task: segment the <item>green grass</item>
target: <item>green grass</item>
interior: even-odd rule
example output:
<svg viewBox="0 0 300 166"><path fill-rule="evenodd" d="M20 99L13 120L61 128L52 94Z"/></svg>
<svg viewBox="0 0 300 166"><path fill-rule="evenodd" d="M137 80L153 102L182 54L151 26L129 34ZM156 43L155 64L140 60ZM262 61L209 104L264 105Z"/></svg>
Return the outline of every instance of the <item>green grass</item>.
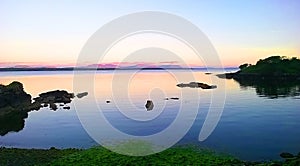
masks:
<svg viewBox="0 0 300 166"><path fill-rule="evenodd" d="M74 149L50 149L46 150L38 149L27 149L5 148L0 148L0 166L10 165L14 166L41 165L53 165L57 166L80 165L84 165L88 166L93 165L137 165L141 166L146 165L175 165L220 166L274 166L278 165L289 166L299 166L300 162L299 159L283 162L246 162L224 154L219 154L206 149L200 149L194 146L182 146L178 147L172 147L162 152L147 156L136 157L123 155L112 152L102 147L94 147L86 150Z"/></svg>
<svg viewBox="0 0 300 166"><path fill-rule="evenodd" d="M27 149L7 148L0 148L0 165L3 166L9 165L14 166L18 166L37 165L41 165L52 162L53 160L58 159L65 156L81 151L82 150L76 149L66 149L62 150L56 149L50 149L46 150L42 149Z"/></svg>
<svg viewBox="0 0 300 166"><path fill-rule="evenodd" d="M244 163L239 160L229 156L222 155L206 150L201 150L191 147L174 147L159 153L147 156L142 156L138 157L132 156L128 156L115 153L101 147L96 147L77 153L67 156L52 162L51 165L140 165L201 165L241 165Z"/></svg>

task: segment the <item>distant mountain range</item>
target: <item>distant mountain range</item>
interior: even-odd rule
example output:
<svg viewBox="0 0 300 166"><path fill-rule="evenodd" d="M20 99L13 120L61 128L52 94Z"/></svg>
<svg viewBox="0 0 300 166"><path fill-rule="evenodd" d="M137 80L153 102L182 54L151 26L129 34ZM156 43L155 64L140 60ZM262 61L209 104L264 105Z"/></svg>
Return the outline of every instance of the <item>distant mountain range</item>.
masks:
<svg viewBox="0 0 300 166"><path fill-rule="evenodd" d="M223 68L218 67L208 67L208 68L200 66L188 66L186 65L184 66L179 63L175 61L170 61L166 62L158 62L154 63L150 62L113 62L109 63L93 64L85 64L74 66L76 65L50 65L28 64L30 65L23 63L9 63L11 64L0 63L0 71L63 71L84 70L158 70L171 69L176 70L191 69L195 70L196 69L206 70L221 69ZM232 69L234 70L239 68L233 67L226 67L226 69Z"/></svg>
<svg viewBox="0 0 300 166"><path fill-rule="evenodd" d="M15 71L71 71L98 70L167 70L165 69L174 70L209 70L207 71L214 70L219 70L223 68L211 67L207 67L209 68L203 67L195 67L189 68L178 66L170 66L150 67L141 67L137 66L123 67L112 67L108 66L102 67L91 66L85 67L42 67L24 67L16 66L18 67L0 68L0 72ZM239 68L233 67L226 67L225 70L236 70Z"/></svg>

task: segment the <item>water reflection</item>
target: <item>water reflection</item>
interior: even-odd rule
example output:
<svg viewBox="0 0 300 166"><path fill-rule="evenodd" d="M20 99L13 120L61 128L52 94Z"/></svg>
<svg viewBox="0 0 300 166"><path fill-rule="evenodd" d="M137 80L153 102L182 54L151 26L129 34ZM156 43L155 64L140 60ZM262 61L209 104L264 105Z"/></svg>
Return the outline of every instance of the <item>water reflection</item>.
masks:
<svg viewBox="0 0 300 166"><path fill-rule="evenodd" d="M300 80L265 80L245 79L235 79L240 85L241 88L250 87L254 87L256 90L257 95L261 97L266 97L272 99L288 97L293 97L300 96Z"/></svg>
<svg viewBox="0 0 300 166"><path fill-rule="evenodd" d="M16 132L21 131L24 127L25 123L25 119L28 117L28 113L26 112L18 111L14 112L16 111L3 115L0 115L0 135L2 136L6 135L9 132Z"/></svg>

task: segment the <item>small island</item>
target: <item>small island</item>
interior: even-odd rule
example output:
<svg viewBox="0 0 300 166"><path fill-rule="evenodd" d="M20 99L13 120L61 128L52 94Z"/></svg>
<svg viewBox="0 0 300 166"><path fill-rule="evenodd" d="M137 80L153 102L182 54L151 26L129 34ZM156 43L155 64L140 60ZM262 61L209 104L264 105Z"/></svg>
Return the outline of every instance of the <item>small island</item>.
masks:
<svg viewBox="0 0 300 166"><path fill-rule="evenodd" d="M243 64L239 66L240 70L234 73L232 73L218 74L217 76L221 78L226 78L230 79L232 78L238 80L245 80L243 79L252 80L300 80L300 59L296 58L297 57L290 58L278 56L272 56L265 59L260 59L255 65L247 64Z"/></svg>
<svg viewBox="0 0 300 166"><path fill-rule="evenodd" d="M220 78L233 79L239 83L241 87L252 87L256 89L256 92L259 97L266 97L272 99L282 98L287 97L295 97L300 95L300 89L299 91L300 83L300 60L294 57L293 58L289 58L277 56L272 56L265 59L259 60L255 65L247 64L240 65L239 68L240 70L234 73L230 73L220 74L216 75Z"/></svg>

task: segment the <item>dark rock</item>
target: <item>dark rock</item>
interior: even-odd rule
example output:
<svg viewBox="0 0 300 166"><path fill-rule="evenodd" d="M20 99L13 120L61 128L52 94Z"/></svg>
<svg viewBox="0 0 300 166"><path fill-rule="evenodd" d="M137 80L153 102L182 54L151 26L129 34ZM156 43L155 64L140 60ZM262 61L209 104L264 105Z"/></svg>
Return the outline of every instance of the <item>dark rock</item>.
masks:
<svg viewBox="0 0 300 166"><path fill-rule="evenodd" d="M165 98L164 100L169 100L169 98Z"/></svg>
<svg viewBox="0 0 300 166"><path fill-rule="evenodd" d="M34 110L38 110L43 107L50 105L50 109L57 110L57 105L54 103L70 103L72 98L74 98L74 94L70 93L66 91L52 91L40 94L38 98L34 98L34 103L31 99L31 95L26 93L23 88L23 85L19 82L15 81L10 84L6 86L4 85L0 85L0 135L2 136L6 134L11 131L17 132L23 129L24 127L25 120L28 116L28 112Z"/></svg>
<svg viewBox="0 0 300 166"><path fill-rule="evenodd" d="M182 88L187 87L191 88L195 88L210 89L214 89L218 87L215 85L210 85L202 83L196 82L191 82L186 84L184 83L177 84L178 87Z"/></svg>
<svg viewBox="0 0 300 166"><path fill-rule="evenodd" d="M169 99L175 100L179 100L179 98L177 97L172 97Z"/></svg>
<svg viewBox="0 0 300 166"><path fill-rule="evenodd" d="M236 74L237 73L225 73L223 74L217 74L216 76L220 78L232 79Z"/></svg>
<svg viewBox="0 0 300 166"><path fill-rule="evenodd" d="M87 96L88 94L88 92L82 92L84 93L79 93L75 96L78 98L81 98Z"/></svg>
<svg viewBox="0 0 300 166"><path fill-rule="evenodd" d="M294 158L294 155L290 153L284 152L280 154L280 157L287 159L290 158Z"/></svg>
<svg viewBox="0 0 300 166"><path fill-rule="evenodd" d="M31 111L27 108L31 105L31 95L28 94L24 91L23 86L20 82L15 81L6 86L4 85L0 85L0 135L3 136L9 132L13 131L17 132L23 129L24 127L25 121L24 119L28 117L28 111Z"/></svg>
<svg viewBox="0 0 300 166"><path fill-rule="evenodd" d="M57 105L54 103L49 103L50 107L50 109L55 110L53 111L57 110Z"/></svg>
<svg viewBox="0 0 300 166"><path fill-rule="evenodd" d="M4 85L0 85L0 113L2 109L2 108L9 107L13 108L13 110L20 111L26 111L28 110L24 110L31 104L31 95L26 93L23 89L23 85L19 82L13 81L15 82L13 82L6 86Z"/></svg>
<svg viewBox="0 0 300 166"><path fill-rule="evenodd" d="M145 107L146 107L147 111L149 111L153 109L154 107L154 105L152 101L151 100L147 100Z"/></svg>
<svg viewBox="0 0 300 166"><path fill-rule="evenodd" d="M51 91L39 94L39 97L33 99L37 102L44 103L70 103L72 98L74 98L74 94L68 92L63 90L54 90L56 91Z"/></svg>
<svg viewBox="0 0 300 166"><path fill-rule="evenodd" d="M111 101L110 100L106 100L106 103L111 103Z"/></svg>
<svg viewBox="0 0 300 166"><path fill-rule="evenodd" d="M207 72L204 74L209 75L213 73Z"/></svg>
<svg viewBox="0 0 300 166"><path fill-rule="evenodd" d="M36 110L36 111L40 109L42 106L43 105L39 102L34 102L28 106L28 110L32 111L30 110Z"/></svg>
<svg viewBox="0 0 300 166"><path fill-rule="evenodd" d="M43 93L40 94L39 97L34 98L35 102L33 104L32 103L30 108L36 110L40 109L42 106L43 105L50 105L50 109L55 110L57 110L57 105L54 103L62 103L66 104L71 102L74 97L74 94L72 93L68 93L67 91L61 90L54 90L56 91L51 91ZM63 106L63 104L59 104L62 106Z"/></svg>
<svg viewBox="0 0 300 166"><path fill-rule="evenodd" d="M69 111L70 107L71 106L64 106L63 109L68 109Z"/></svg>

